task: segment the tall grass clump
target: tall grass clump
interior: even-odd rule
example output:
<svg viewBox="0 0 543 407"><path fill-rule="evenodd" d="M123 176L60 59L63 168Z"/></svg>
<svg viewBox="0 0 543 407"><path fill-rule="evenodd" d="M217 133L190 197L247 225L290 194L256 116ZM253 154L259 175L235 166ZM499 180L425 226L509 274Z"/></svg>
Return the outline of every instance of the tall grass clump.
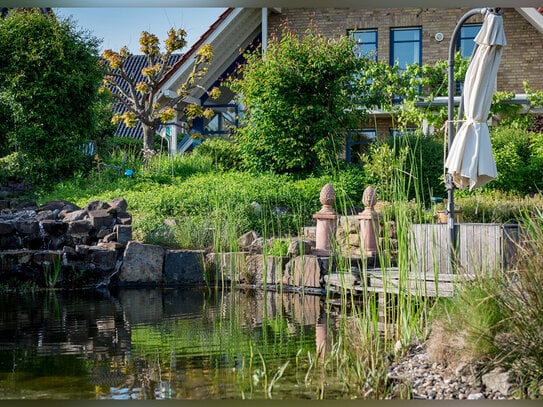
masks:
<svg viewBox="0 0 543 407"><path fill-rule="evenodd" d="M543 398L543 261L541 254L543 247L543 213L539 212L536 216L526 217L522 223L525 239L521 239L520 252L517 269L513 271L505 273L498 278L499 286L498 304L505 314L499 334L495 338L495 346L499 349L497 362L512 371L516 378L519 396L531 398Z"/></svg>
<svg viewBox="0 0 543 407"><path fill-rule="evenodd" d="M470 362L481 365L482 374L496 367L504 368L511 373L515 396L527 398L543 398L543 261L540 254L543 249L543 214L536 215L525 216L521 224L521 238L517 248L518 254L516 268L505 271L489 272L470 283L465 283L462 289L452 298L439 304L435 311L429 345L429 351L434 359L444 361L452 365L465 362Z"/></svg>
<svg viewBox="0 0 543 407"><path fill-rule="evenodd" d="M382 240L381 249L378 255L385 292L384 297L397 294L394 298L395 304L391 309L391 313L385 312L384 317L385 327L394 322L395 332L384 332L391 341L400 341L405 347L418 336L424 333L426 314L430 306L428 298L425 294L426 286L416 282L425 280L426 276L413 276L417 269L415 248L410 244L413 240L412 225L426 219L424 199L429 194L423 190L425 184L421 172L423 156L414 154L413 151L423 151L417 146L424 136L417 138L396 138L390 143L382 143L374 146L370 155L371 159L366 162L367 171L375 181L377 193L384 202L381 212ZM398 273L398 283L395 287L390 283L391 273Z"/></svg>

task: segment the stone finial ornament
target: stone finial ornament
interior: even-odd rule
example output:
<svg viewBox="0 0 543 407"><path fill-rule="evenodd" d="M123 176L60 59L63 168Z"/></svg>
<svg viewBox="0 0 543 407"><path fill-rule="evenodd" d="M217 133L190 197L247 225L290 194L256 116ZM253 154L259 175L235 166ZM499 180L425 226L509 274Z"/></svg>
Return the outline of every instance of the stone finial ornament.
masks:
<svg viewBox="0 0 543 407"><path fill-rule="evenodd" d="M334 213L333 206L335 202L336 198L336 194L334 189L332 185L328 183L321 189L320 196L320 202L322 205L322 209L318 212L325 213Z"/></svg>
<svg viewBox="0 0 543 407"><path fill-rule="evenodd" d="M365 206L364 211L357 216L360 222L360 235L362 254L365 256L376 256L378 252L378 245L380 230L379 220L380 216L374 209L374 207L377 202L376 191L372 186L368 186L363 193L362 202Z"/></svg>
<svg viewBox="0 0 543 407"><path fill-rule="evenodd" d="M369 186L364 190L362 198L362 202L366 208L373 210L375 205L377 202L376 190L371 186Z"/></svg>
<svg viewBox="0 0 543 407"><path fill-rule="evenodd" d="M331 184L327 183L321 190L319 199L322 205L321 210L314 214L313 217L316 221L316 245L314 253L318 255L329 255L331 240L335 234L337 219L337 215L333 208L334 202L335 204L336 195L335 191Z"/></svg>

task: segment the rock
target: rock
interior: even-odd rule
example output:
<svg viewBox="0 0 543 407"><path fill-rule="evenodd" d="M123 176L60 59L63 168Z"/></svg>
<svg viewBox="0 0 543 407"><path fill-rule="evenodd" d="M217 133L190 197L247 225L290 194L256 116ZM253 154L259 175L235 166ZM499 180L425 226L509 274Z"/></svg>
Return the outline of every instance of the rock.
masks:
<svg viewBox="0 0 543 407"><path fill-rule="evenodd" d="M84 219L89 216L88 215L87 211L82 209L77 210L68 212L63 211L59 213L59 217L60 217L66 222L70 222Z"/></svg>
<svg viewBox="0 0 543 407"><path fill-rule="evenodd" d="M290 243L287 251L287 255L291 257L294 257L304 255L311 253L312 249L312 245L310 241L308 240L299 239L295 239Z"/></svg>
<svg viewBox="0 0 543 407"><path fill-rule="evenodd" d="M164 248L158 245L144 244L133 241L130 241L126 247L119 275L119 282L127 284L136 283L158 285L163 283L163 278Z"/></svg>
<svg viewBox="0 0 543 407"><path fill-rule="evenodd" d="M95 245L98 247L99 247L110 250L116 250L114 251L120 250L125 248L125 245L123 245L117 242L113 241L111 242L99 242Z"/></svg>
<svg viewBox="0 0 543 407"><path fill-rule="evenodd" d="M244 252L227 252L225 253L208 253L206 256L206 268L209 268L214 277L211 277L217 281L234 282L240 282L245 280L247 271L246 266L246 261L245 259L247 254Z"/></svg>
<svg viewBox="0 0 543 407"><path fill-rule="evenodd" d="M298 287L319 288L321 287L321 265L317 256L309 255L301 256L295 257L285 265L285 271L283 275L283 284L290 285Z"/></svg>
<svg viewBox="0 0 543 407"><path fill-rule="evenodd" d="M110 206L108 203L98 200L94 201L92 201L87 204L83 209L89 212L102 210L106 210L110 208Z"/></svg>
<svg viewBox="0 0 543 407"><path fill-rule="evenodd" d="M246 249L250 247L259 236L258 235L255 231L249 231L238 238L238 242L239 246L243 249Z"/></svg>
<svg viewBox="0 0 543 407"><path fill-rule="evenodd" d="M55 220L43 220L41 223L43 229L46 234L53 236L58 237L66 233L68 229L68 224L64 222Z"/></svg>
<svg viewBox="0 0 543 407"><path fill-rule="evenodd" d="M116 237L116 241L122 245L127 245L128 243L132 238L132 226L130 225L115 225L113 229L114 234L115 233Z"/></svg>
<svg viewBox="0 0 543 407"><path fill-rule="evenodd" d="M511 382L511 378L509 373L500 368L497 368L487 373L482 376L482 382L485 387L487 391L494 392L498 392L505 396L509 395L512 386Z"/></svg>
<svg viewBox="0 0 543 407"><path fill-rule="evenodd" d="M98 270L103 271L112 271L115 267L117 256L117 252L114 250L110 250L106 248L96 246L94 247L90 247L88 253L88 258L89 262L93 264Z"/></svg>
<svg viewBox="0 0 543 407"><path fill-rule="evenodd" d="M116 234L112 232L102 237L102 243L107 243L116 242Z"/></svg>
<svg viewBox="0 0 543 407"><path fill-rule="evenodd" d="M70 235L77 236L85 235L89 234L92 229L92 224L87 220L76 220L78 221L73 221L68 223L68 232Z"/></svg>
<svg viewBox="0 0 543 407"><path fill-rule="evenodd" d="M470 394L467 396L467 400L478 400L485 399L485 398L484 394L479 392L480 393L474 393Z"/></svg>
<svg viewBox="0 0 543 407"><path fill-rule="evenodd" d="M201 285L205 283L205 272L204 263L205 251L169 250L165 252L164 271L164 280L167 285Z"/></svg>
<svg viewBox="0 0 543 407"><path fill-rule="evenodd" d="M131 225L132 223L132 217L129 213L123 212L121 213L117 213L116 217L117 221L118 224L127 225Z"/></svg>
<svg viewBox="0 0 543 407"><path fill-rule="evenodd" d="M250 283L258 285L263 285L264 283L272 285L280 284L282 280L282 276L285 266L289 259L287 256L264 256L260 254L247 256L246 263L247 275Z"/></svg>
<svg viewBox="0 0 543 407"><path fill-rule="evenodd" d="M27 265L31 264L33 255L33 250L12 250L2 253L2 256L0 256L0 275L5 272L12 271L19 265Z"/></svg>
<svg viewBox="0 0 543 407"><path fill-rule="evenodd" d="M102 239L113 232L113 231L111 228L103 227L101 228L100 228L96 234L96 238L98 239Z"/></svg>
<svg viewBox="0 0 543 407"><path fill-rule="evenodd" d="M112 228L115 223L115 218L105 209L98 209L96 210L92 210L88 212L90 222L93 227L98 230L103 227Z"/></svg>
<svg viewBox="0 0 543 407"><path fill-rule="evenodd" d="M53 200L39 206L37 209L37 212L50 210L51 211L57 210L61 211L67 208L69 208L73 210L82 209L70 202L65 200Z"/></svg>
<svg viewBox="0 0 543 407"><path fill-rule="evenodd" d="M128 207L127 201L125 199L121 198L115 198L108 203L109 207L107 210L110 214L125 213Z"/></svg>
<svg viewBox="0 0 543 407"><path fill-rule="evenodd" d="M39 236L40 232L39 222L36 220L31 220L27 221L23 220L19 220L15 222L15 227L18 233L26 235L35 235Z"/></svg>
<svg viewBox="0 0 543 407"><path fill-rule="evenodd" d="M8 235L14 232L15 231L15 227L13 223L9 221L0 221L0 235Z"/></svg>
<svg viewBox="0 0 543 407"><path fill-rule="evenodd" d="M350 216L343 216L339 217L339 226L343 231L348 233L349 234L357 234L359 233L359 229L360 221L358 220L356 215L352 215Z"/></svg>
<svg viewBox="0 0 543 407"><path fill-rule="evenodd" d="M302 236L303 238L308 240L315 241L316 239L316 228L315 226L312 226L308 227L303 227L302 230Z"/></svg>
<svg viewBox="0 0 543 407"><path fill-rule="evenodd" d="M36 218L38 221L49 220L56 220L57 218L57 212L55 211L49 210L45 210L43 211L37 212L37 214Z"/></svg>

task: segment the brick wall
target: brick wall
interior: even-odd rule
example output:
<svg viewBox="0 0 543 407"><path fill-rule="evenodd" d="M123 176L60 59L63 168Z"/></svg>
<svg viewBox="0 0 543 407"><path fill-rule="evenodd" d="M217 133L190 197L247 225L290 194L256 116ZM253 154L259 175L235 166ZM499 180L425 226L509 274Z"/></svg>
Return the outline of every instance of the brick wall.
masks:
<svg viewBox="0 0 543 407"><path fill-rule="evenodd" d="M346 35L348 29L378 29L378 59L389 62L389 29L396 27L422 27L422 56L424 64L431 64L440 59L448 59L448 47L456 22L470 9L428 9L418 8L396 9L312 8L283 9L280 14L271 14L268 23L270 35L278 35L281 25L286 24L289 29L302 35L313 24L323 34L332 37ZM505 32L509 44L504 50L498 76L498 89L524 94L523 81L527 80L534 91L543 89L543 76L540 72L543 61L543 35L512 8L503 9ZM482 22L482 15L471 16L467 23L475 23ZM443 33L444 38L440 43L434 39L437 32Z"/></svg>

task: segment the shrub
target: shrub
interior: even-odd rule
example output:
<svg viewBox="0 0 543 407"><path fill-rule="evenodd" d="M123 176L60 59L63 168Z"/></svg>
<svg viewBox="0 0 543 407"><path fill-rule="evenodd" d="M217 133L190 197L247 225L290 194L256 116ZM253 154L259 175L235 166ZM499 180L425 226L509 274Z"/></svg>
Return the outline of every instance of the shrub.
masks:
<svg viewBox="0 0 543 407"><path fill-rule="evenodd" d="M39 10L21 10L9 12L6 18L0 19L0 82L2 86L2 100L0 108L2 119L2 132L9 134L7 154L16 150L20 153L21 175L25 180L44 185L69 176L89 162L78 149L79 145L88 139L88 135L93 133L96 127L94 104L97 100L97 90L102 78L102 72L98 63L98 40L83 32L77 32L69 20L59 21L53 14L43 15ZM5 109L5 101L9 102L9 109Z"/></svg>
<svg viewBox="0 0 543 407"><path fill-rule="evenodd" d="M320 168L328 168L337 161L337 156L341 148L346 130L355 124L354 118L360 116L360 110L354 108L354 101L345 85L353 82L352 78L361 62L352 51L353 41L347 36L332 40L309 30L302 36L298 36L285 29L279 38L270 38L266 52L266 58L262 58L260 48L245 54L246 62L240 69L240 76L230 84L232 89L242 95L243 101L247 108L244 118L244 125L236 130L235 136L246 168L258 171L272 171L278 173L311 173Z"/></svg>
<svg viewBox="0 0 543 407"><path fill-rule="evenodd" d="M369 153L363 158L368 183L373 185L377 189L381 199L386 200L391 199L392 187L391 182L395 174L405 189L408 199L417 199L423 204L430 201L430 196L442 196L446 192L442 181L443 177L443 148L441 143L432 137L428 137L420 133L392 138L385 141L381 141L371 146Z"/></svg>
<svg viewBox="0 0 543 407"><path fill-rule="evenodd" d="M198 156L208 157L212 159L212 161L216 168L222 171L236 169L240 169L242 161L238 146L234 141L221 138L207 139L201 144L197 146L192 154Z"/></svg>

